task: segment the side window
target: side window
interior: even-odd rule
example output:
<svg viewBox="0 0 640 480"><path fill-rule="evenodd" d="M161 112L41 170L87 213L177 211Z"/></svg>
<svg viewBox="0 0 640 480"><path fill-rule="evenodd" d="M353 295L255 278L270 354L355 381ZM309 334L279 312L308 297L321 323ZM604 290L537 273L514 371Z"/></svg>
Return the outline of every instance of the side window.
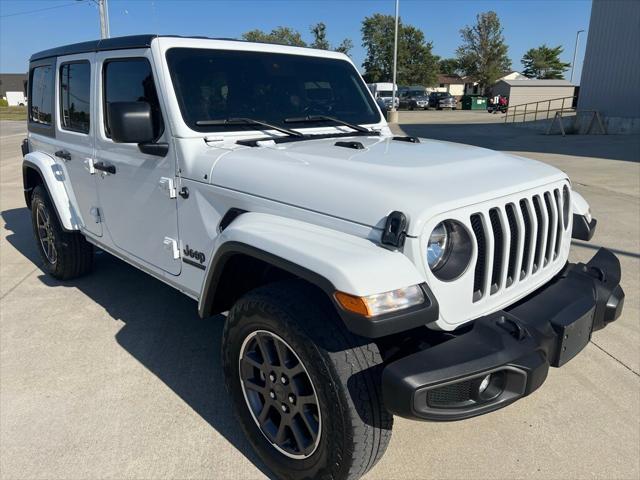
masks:
<svg viewBox="0 0 640 480"><path fill-rule="evenodd" d="M84 133L88 133L90 128L90 92L91 70L89 61L64 63L60 68L60 108L61 124L63 129Z"/></svg>
<svg viewBox="0 0 640 480"><path fill-rule="evenodd" d="M118 102L146 102L150 104L153 117L155 138L160 138L164 129L160 107L150 63L146 58L129 58L127 59L117 59L105 61L103 69L103 87L105 130L106 136L110 138L110 131L108 115L108 104Z"/></svg>
<svg viewBox="0 0 640 480"><path fill-rule="evenodd" d="M53 102L54 85L53 78L53 67L50 65L44 65L33 68L31 72L31 80L29 90L29 104L30 108L29 117L29 122L35 124L46 127L52 125Z"/></svg>

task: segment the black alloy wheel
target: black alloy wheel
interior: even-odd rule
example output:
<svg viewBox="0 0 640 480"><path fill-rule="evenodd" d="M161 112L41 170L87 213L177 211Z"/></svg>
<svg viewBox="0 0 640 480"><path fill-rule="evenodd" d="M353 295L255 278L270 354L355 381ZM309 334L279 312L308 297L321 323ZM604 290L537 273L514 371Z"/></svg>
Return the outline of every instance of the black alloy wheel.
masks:
<svg viewBox="0 0 640 480"><path fill-rule="evenodd" d="M303 363L290 345L277 335L265 330L257 330L248 335L245 339L240 350L239 365L240 381L244 397L253 419L266 439L279 451L290 458L303 459L313 455L320 441L322 424L318 398L312 381Z"/></svg>

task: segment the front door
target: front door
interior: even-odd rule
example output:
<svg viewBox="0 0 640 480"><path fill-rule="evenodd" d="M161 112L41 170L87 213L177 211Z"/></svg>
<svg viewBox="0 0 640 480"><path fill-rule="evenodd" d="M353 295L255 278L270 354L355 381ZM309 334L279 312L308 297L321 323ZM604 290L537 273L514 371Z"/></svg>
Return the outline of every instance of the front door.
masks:
<svg viewBox="0 0 640 480"><path fill-rule="evenodd" d="M94 139L96 127L95 116L95 76L94 53L74 55L59 58L57 63L56 82L58 113L56 121L56 149L55 154L65 173L65 185L73 204L77 206L85 230L97 236L102 236L102 225L99 217L97 189L92 167L95 150Z"/></svg>
<svg viewBox="0 0 640 480"><path fill-rule="evenodd" d="M113 247L135 257L152 268L156 268L177 276L181 269L178 246L177 207L175 189L170 188L176 180L176 165L174 149L171 144L156 87L158 79L154 76L153 61L150 50L97 52L99 114L96 141L96 166L103 169L96 172L101 216ZM148 102L152 109L157 142L169 142L169 151L163 157L142 152L137 144L114 143L111 139L107 111L110 102L137 102Z"/></svg>

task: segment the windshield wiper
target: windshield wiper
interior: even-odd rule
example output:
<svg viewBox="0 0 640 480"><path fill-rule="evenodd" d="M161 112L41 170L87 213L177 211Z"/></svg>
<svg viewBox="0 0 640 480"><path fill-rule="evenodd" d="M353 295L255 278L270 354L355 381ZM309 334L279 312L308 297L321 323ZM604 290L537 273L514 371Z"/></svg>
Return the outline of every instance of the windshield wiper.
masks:
<svg viewBox="0 0 640 480"><path fill-rule="evenodd" d="M302 137L305 135L299 132L272 124L264 121L248 118L231 118L227 119L201 120L196 121L196 126L207 126L230 125L257 125L266 127L288 135L294 137Z"/></svg>
<svg viewBox="0 0 640 480"><path fill-rule="evenodd" d="M350 128L359 132L366 133L373 133L372 131L362 126L350 123L331 116L318 115L310 116L308 115L303 117L295 117L285 118L283 122L287 123L310 122L328 122L330 121Z"/></svg>

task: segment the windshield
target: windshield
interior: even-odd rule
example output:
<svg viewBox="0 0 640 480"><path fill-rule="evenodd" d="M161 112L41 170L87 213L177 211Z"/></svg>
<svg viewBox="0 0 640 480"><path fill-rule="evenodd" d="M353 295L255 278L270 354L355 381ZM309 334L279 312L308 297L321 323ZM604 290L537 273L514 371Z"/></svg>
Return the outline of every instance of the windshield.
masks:
<svg viewBox="0 0 640 480"><path fill-rule="evenodd" d="M284 126L284 118L302 118L307 116L326 115L355 124L371 124L380 122L379 112L359 74L351 64L344 60L275 53L183 48L172 48L166 54L172 80L182 115L188 126L194 130L206 132L247 128L255 130L256 125L221 124L203 125L206 121L236 118L252 118ZM287 122L287 128L296 128L296 122ZM299 127L308 127L310 122L300 122Z"/></svg>
<svg viewBox="0 0 640 480"><path fill-rule="evenodd" d="M392 91L378 91L378 95L379 97L388 98L392 97L393 94Z"/></svg>

